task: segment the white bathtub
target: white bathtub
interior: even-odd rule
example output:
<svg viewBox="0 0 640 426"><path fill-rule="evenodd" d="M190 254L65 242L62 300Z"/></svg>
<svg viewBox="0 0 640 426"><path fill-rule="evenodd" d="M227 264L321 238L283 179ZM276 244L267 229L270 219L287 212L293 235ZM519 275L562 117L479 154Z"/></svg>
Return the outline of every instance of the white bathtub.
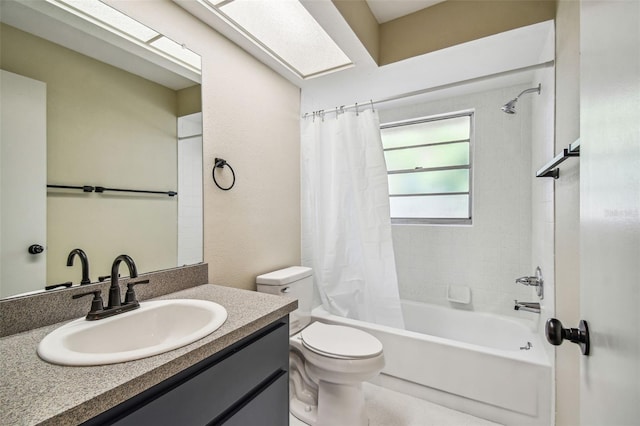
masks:
<svg viewBox="0 0 640 426"><path fill-rule="evenodd" d="M406 393L461 411L506 425L551 425L551 368L542 343L534 329L534 323L511 318L402 300L406 331L331 315L320 306L312 311L313 319L328 323L347 325L362 329L374 335L383 343L386 365L380 377L374 381L380 385ZM519 348L527 347L529 342L531 347L527 350Z"/></svg>

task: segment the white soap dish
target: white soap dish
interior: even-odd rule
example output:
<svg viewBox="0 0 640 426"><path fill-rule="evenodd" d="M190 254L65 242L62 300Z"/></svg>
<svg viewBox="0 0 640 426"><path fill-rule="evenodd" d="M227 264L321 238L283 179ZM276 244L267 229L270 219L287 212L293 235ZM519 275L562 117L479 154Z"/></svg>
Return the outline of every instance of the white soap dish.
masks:
<svg viewBox="0 0 640 426"><path fill-rule="evenodd" d="M471 304L471 290L469 287L465 286L449 285L447 288L447 300L451 302L462 304Z"/></svg>

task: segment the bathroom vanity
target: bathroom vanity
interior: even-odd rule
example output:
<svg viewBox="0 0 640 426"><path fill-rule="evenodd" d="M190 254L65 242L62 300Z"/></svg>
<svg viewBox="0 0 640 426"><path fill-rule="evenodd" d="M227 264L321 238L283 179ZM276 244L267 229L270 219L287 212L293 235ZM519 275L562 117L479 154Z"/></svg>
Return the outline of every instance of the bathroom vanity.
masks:
<svg viewBox="0 0 640 426"><path fill-rule="evenodd" d="M88 421L84 425L101 425L108 424L137 426L143 424L166 425L206 425L210 424L241 425L255 424L280 426L288 423L288 322L286 318L274 322L236 343L135 397Z"/></svg>
<svg viewBox="0 0 640 426"><path fill-rule="evenodd" d="M288 424L288 314L298 306L296 300L231 288L205 284L163 296L157 299L198 299L216 301L228 310L228 320L215 332L191 344L157 356L117 364L87 367L72 367L50 364L37 357L36 346L43 337L62 324L56 324L0 338L0 400L4 403L0 415L0 424L100 425L105 424L128 425L153 424L211 424L242 425L253 424L278 425Z"/></svg>

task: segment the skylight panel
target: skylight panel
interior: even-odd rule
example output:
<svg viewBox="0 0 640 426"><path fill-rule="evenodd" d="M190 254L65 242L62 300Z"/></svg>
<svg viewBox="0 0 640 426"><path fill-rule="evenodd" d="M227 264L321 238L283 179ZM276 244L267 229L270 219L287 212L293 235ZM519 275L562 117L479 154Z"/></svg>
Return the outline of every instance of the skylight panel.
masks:
<svg viewBox="0 0 640 426"><path fill-rule="evenodd" d="M236 0L223 2L218 6L214 5L220 0L204 0L216 11L224 17L242 33L285 65L304 78L327 72L344 68L352 64L350 60L298 0Z"/></svg>
<svg viewBox="0 0 640 426"><path fill-rule="evenodd" d="M181 45L167 38L143 24L98 0L45 0L48 2L76 16L100 27L118 36L146 49L191 71L200 74L201 70L201 60L200 56Z"/></svg>
<svg viewBox="0 0 640 426"><path fill-rule="evenodd" d="M146 42L160 35L155 31L107 5L97 0L58 0L58 2L63 3L83 13L115 28L141 41Z"/></svg>

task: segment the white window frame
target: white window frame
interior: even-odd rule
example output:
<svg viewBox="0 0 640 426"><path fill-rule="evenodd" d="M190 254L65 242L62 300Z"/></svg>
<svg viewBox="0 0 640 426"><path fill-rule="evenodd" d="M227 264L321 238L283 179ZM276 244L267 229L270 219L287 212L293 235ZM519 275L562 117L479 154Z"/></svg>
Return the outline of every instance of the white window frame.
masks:
<svg viewBox="0 0 640 426"><path fill-rule="evenodd" d="M437 193L411 194L403 195L389 195L390 197L417 196L452 195L464 195L468 194L468 218L403 218L391 217L391 224L416 224L439 225L471 225L473 217L473 162L475 123L475 110L472 109L417 118L412 119L381 124L380 128L381 130L394 127L406 126L428 122L466 116L470 116L469 147L469 162L468 166L450 166L413 170L388 171L388 175L402 173L416 173L430 171L446 170L469 169L469 192ZM466 140L450 141L432 144L398 147L384 149L385 152L394 150L415 148L422 146L429 146L465 142Z"/></svg>

